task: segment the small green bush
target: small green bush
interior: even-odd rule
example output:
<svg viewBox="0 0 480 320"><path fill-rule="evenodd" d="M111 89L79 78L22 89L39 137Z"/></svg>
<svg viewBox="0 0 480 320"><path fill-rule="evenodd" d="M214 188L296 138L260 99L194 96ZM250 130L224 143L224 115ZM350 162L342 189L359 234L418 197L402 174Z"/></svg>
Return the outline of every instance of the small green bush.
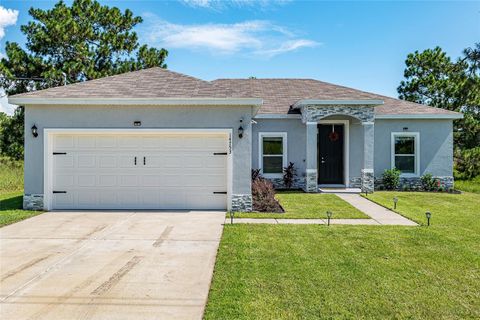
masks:
<svg viewBox="0 0 480 320"><path fill-rule="evenodd" d="M382 180L386 190L394 190L398 188L400 180L400 177L401 171L395 168L391 169L388 169L383 172L382 176Z"/></svg>
<svg viewBox="0 0 480 320"><path fill-rule="evenodd" d="M435 191L439 190L440 186L440 182L439 180L434 178L431 173L427 173L420 177L421 180L422 188L425 191Z"/></svg>

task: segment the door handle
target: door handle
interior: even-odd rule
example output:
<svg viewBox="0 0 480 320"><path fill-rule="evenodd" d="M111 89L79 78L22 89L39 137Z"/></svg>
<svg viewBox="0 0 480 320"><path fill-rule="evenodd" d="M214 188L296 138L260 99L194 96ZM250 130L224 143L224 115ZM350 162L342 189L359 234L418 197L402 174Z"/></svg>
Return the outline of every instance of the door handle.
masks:
<svg viewBox="0 0 480 320"><path fill-rule="evenodd" d="M134 165L137 165L137 157L134 157Z"/></svg>
<svg viewBox="0 0 480 320"><path fill-rule="evenodd" d="M146 165L146 157L143 157L143 164Z"/></svg>
<svg viewBox="0 0 480 320"><path fill-rule="evenodd" d="M321 162L322 164L326 162L323 156L321 159Z"/></svg>

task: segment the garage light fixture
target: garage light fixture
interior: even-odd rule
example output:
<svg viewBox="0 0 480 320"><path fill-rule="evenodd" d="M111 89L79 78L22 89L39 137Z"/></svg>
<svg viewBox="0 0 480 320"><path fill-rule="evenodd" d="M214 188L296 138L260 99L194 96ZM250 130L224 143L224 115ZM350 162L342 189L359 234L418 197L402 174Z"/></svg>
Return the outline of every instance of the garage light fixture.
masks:
<svg viewBox="0 0 480 320"><path fill-rule="evenodd" d="M242 125L243 121L243 119L240 119L240 125L238 129L238 134L239 138L243 138L244 129Z"/></svg>
<svg viewBox="0 0 480 320"><path fill-rule="evenodd" d="M31 130L33 137L36 137L34 138L38 137L38 129L35 124L31 127Z"/></svg>

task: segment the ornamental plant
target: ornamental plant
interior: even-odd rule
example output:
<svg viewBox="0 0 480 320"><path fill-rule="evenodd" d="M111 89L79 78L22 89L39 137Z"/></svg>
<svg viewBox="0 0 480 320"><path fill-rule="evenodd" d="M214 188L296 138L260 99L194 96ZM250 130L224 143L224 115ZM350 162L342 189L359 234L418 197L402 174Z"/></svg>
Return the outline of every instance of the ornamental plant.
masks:
<svg viewBox="0 0 480 320"><path fill-rule="evenodd" d="M391 169L388 169L383 172L382 176L382 180L386 190L395 190L398 188L400 181L400 177L401 171L395 168Z"/></svg>

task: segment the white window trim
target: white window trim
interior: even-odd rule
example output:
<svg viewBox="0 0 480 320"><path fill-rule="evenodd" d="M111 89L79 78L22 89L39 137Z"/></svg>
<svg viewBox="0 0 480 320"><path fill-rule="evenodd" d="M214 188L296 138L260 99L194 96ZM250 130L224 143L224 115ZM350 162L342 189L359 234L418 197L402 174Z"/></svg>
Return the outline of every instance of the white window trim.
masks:
<svg viewBox="0 0 480 320"><path fill-rule="evenodd" d="M258 144L259 164L260 172L264 178L279 178L283 177L283 173L271 174L264 174L263 171L263 137L282 137L283 147L282 164L282 168L286 167L288 162L287 157L287 132L259 132L258 139Z"/></svg>
<svg viewBox="0 0 480 320"><path fill-rule="evenodd" d="M391 132L391 169L395 168L395 137L415 137L415 154L414 152L415 160L415 173L401 173L401 177L420 177L420 132Z"/></svg>

